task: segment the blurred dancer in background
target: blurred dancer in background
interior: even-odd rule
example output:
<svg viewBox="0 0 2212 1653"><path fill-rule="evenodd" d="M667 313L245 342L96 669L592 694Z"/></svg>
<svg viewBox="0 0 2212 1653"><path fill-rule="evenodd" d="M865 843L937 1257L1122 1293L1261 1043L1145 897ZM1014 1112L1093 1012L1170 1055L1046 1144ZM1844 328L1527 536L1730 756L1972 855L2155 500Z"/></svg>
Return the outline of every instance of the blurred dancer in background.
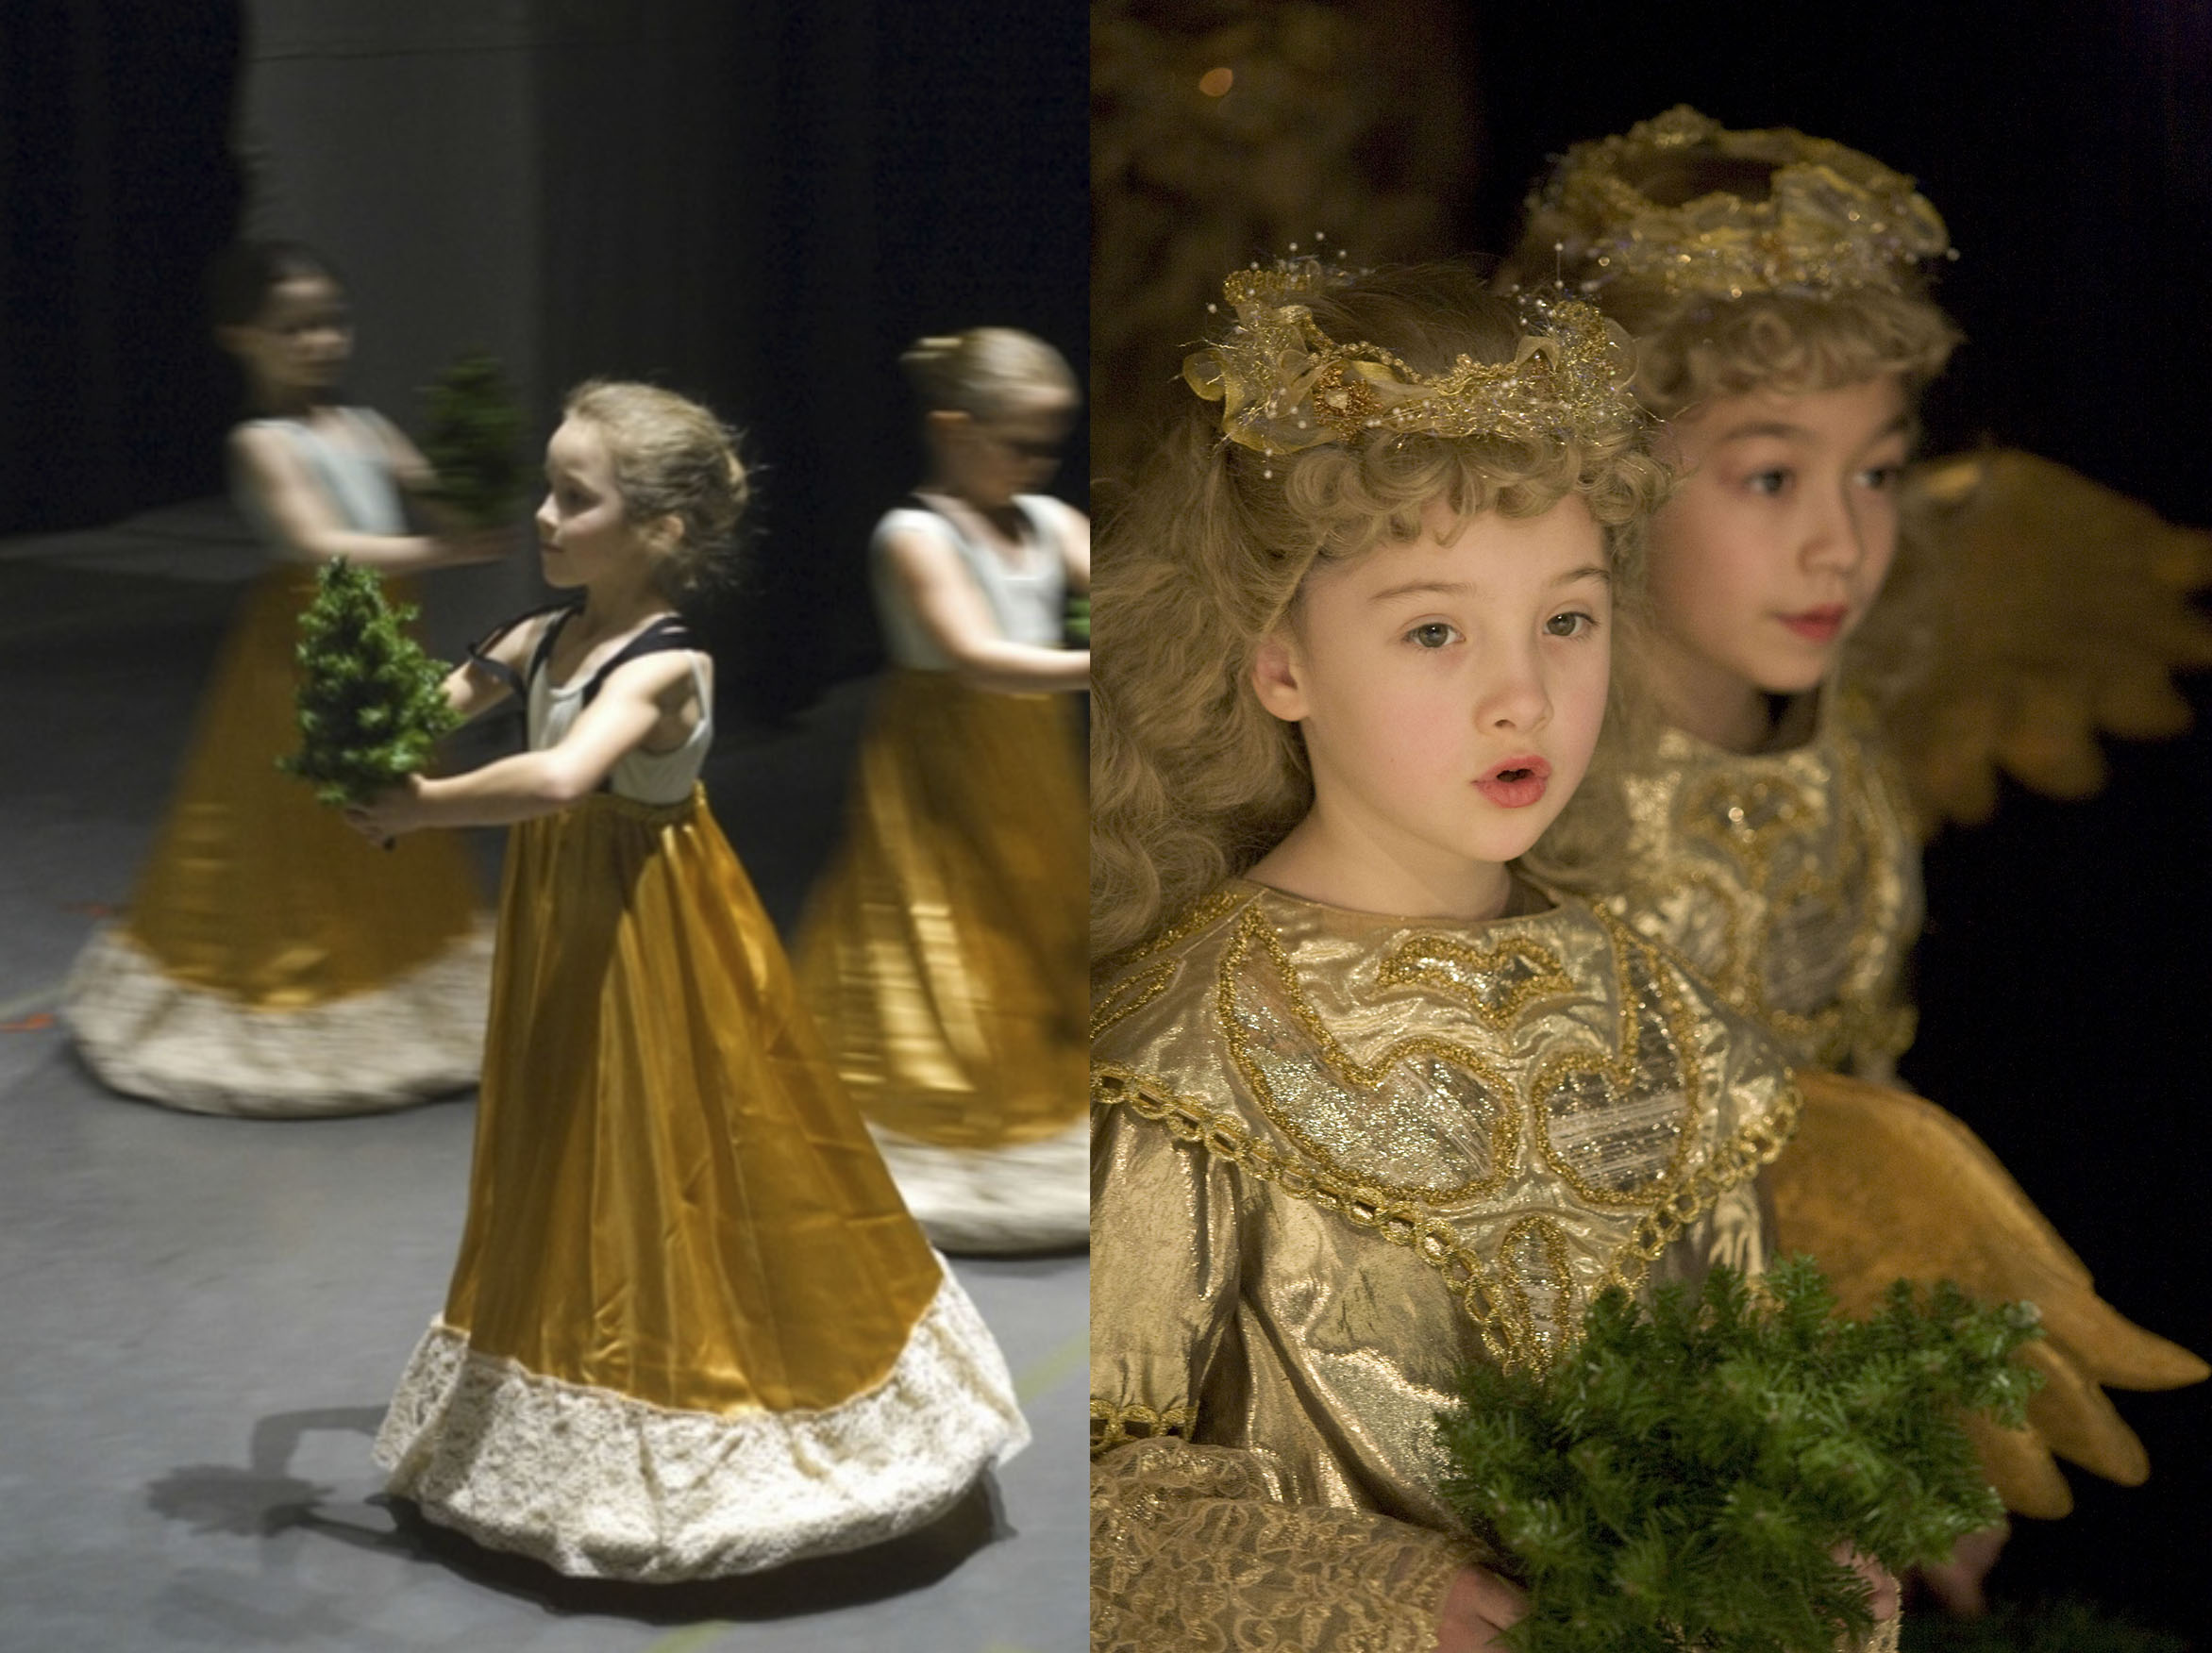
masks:
<svg viewBox="0 0 2212 1653"><path fill-rule="evenodd" d="M1045 342L1012 328L981 327L920 341L901 358L923 408L930 478L879 524L872 545L878 611L894 665L863 747L843 852L810 904L798 950L801 979L846 1082L870 1121L910 1206L940 1245L1003 1252L1080 1244L1087 1236L1085 793L1068 695L1088 686L1088 650L1064 648L1067 594L1089 587L1088 519L1041 492L1076 409L1077 385L1064 361Z"/></svg>
<svg viewBox="0 0 2212 1653"><path fill-rule="evenodd" d="M354 334L344 288L327 259L297 242L248 242L221 259L210 279L217 339L243 369L253 411L228 441L234 497L273 555L224 643L172 802L125 918L95 932L74 968L63 1010L87 1063L113 1088L180 1109L211 1113L301 1116L389 1110L474 1084L480 1060L491 941L462 843L441 834L387 856L369 850L276 760L298 746L293 697L297 617L315 593L317 565L340 556L393 576L498 557L506 532L459 532L427 496L433 473L407 438L379 413L338 400ZM411 508L442 531L410 533Z"/></svg>

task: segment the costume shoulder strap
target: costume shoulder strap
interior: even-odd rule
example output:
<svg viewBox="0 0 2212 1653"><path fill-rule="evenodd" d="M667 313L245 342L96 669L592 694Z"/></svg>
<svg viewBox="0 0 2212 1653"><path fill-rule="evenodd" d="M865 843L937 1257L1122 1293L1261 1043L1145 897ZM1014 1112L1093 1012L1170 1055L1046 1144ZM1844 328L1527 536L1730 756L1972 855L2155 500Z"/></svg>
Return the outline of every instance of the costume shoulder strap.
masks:
<svg viewBox="0 0 2212 1653"><path fill-rule="evenodd" d="M499 625L466 648L467 660L503 685L519 699L527 697L528 682L543 666L561 625L581 606L578 599L571 598L527 611ZM560 617L546 626L525 672L519 675L505 663L492 657L490 651L520 626L549 613Z"/></svg>
<svg viewBox="0 0 2212 1653"><path fill-rule="evenodd" d="M697 649L695 635L679 616L666 615L651 622L599 667L586 685L582 694L582 705L590 705L612 674L630 661L654 653Z"/></svg>

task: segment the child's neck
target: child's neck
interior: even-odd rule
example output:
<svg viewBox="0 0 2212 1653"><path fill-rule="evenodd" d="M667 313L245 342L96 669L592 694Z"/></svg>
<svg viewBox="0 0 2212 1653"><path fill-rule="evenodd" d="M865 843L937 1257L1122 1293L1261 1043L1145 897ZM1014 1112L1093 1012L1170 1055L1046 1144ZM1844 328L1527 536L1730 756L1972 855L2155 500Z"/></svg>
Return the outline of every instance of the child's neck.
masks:
<svg viewBox="0 0 2212 1653"><path fill-rule="evenodd" d="M1723 750L1747 755L1768 749L1776 736L1775 698L1749 681L1661 641L1652 649L1652 678L1660 706L1667 724Z"/></svg>
<svg viewBox="0 0 2212 1653"><path fill-rule="evenodd" d="M1024 536L1028 519L1020 507L1011 499L999 504L990 504L980 501L938 473L933 474L915 490L920 493L948 499L983 520L1007 540L1018 543Z"/></svg>
<svg viewBox="0 0 2212 1653"><path fill-rule="evenodd" d="M649 569L642 576L615 575L584 586L582 607L574 624L580 627L581 635L594 638L604 637L640 626L660 615L672 611L672 606Z"/></svg>
<svg viewBox="0 0 2212 1653"><path fill-rule="evenodd" d="M1508 865L1395 846L1352 823L1332 820L1317 807L1246 875L1255 882L1324 905L1383 915L1474 922L1495 919L1511 910L1515 886Z"/></svg>

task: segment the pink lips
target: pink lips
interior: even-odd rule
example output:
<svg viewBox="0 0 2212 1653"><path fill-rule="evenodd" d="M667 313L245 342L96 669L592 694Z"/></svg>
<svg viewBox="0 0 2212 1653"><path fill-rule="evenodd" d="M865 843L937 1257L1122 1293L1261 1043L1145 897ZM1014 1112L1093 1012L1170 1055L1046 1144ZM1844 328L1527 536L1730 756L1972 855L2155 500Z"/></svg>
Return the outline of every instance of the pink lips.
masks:
<svg viewBox="0 0 2212 1653"><path fill-rule="evenodd" d="M1487 799L1502 808L1515 809L1528 806L1543 798L1551 771L1549 762L1536 755L1514 756L1473 782Z"/></svg>
<svg viewBox="0 0 2212 1653"><path fill-rule="evenodd" d="M1839 633L1849 613L1847 605L1836 604L1818 607L1798 613L1780 616L1782 623L1795 634L1807 642L1818 643L1833 642Z"/></svg>

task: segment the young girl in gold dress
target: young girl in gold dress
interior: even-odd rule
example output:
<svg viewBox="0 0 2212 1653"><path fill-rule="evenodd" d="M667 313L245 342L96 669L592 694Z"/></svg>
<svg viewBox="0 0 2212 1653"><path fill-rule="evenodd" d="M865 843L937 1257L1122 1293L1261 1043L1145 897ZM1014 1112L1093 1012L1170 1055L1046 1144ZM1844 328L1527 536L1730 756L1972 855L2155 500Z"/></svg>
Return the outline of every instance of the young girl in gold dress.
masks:
<svg viewBox="0 0 2212 1653"><path fill-rule="evenodd" d="M474 1084L480 1061L491 941L463 843L434 834L386 856L366 848L305 784L279 772L276 760L299 746L294 707L297 617L315 593L317 565L340 555L394 576L499 555L507 535L409 533L407 506L427 509L428 467L405 437L377 412L336 400L353 330L343 285L323 258L294 243L266 242L236 247L214 273L216 337L243 366L256 415L234 429L228 444L236 498L273 554L221 648L172 800L124 919L99 929L75 964L63 1013L86 1062L114 1089L193 1111L288 1117L394 1109Z"/></svg>
<svg viewBox="0 0 2212 1653"><path fill-rule="evenodd" d="M812 899L796 953L801 985L912 1211L937 1243L957 1250L1007 1251L1082 1244L1088 1223L1084 1067L1084 784L1068 695L1087 686L1088 652L1062 647L1066 593L1088 590L1090 532L1084 515L1041 493L1075 411L1075 379L1048 344L1014 329L989 327L919 342L902 358L922 405L931 476L879 525L872 547L877 606L892 664L861 754L842 855Z"/></svg>
<svg viewBox="0 0 2212 1653"><path fill-rule="evenodd" d="M1885 1079L1913 1032L1900 977L1921 923L1919 839L1936 820L1979 818L1994 801L1997 766L2063 793L2095 771L2093 726L2148 734L2166 717L2165 661L2204 652L2158 568L2171 533L2148 513L2047 462L2000 453L1906 479L1917 398L1959 338L1931 295L1927 271L1950 247L1943 222L1909 180L1857 151L1785 129L1734 132L1684 107L1613 138L1575 145L1533 196L1517 270L1546 281L1556 272L1637 338L1637 396L1663 423L1657 447L1681 478L1651 526L1651 619L1644 659L1658 711L1611 790L1581 795L1531 864L1550 880L1595 894L1640 933L1667 943L1806 1064ZM2053 1380L2030 1409L2036 1433L1982 1432L1986 1465L2015 1511L2055 1516L2072 1501L2048 1448L2129 1484L2148 1471L2143 1448L2096 1387L2163 1388L2202 1378L2204 1362L2120 1320L2094 1297L2087 1273L1966 1127L1919 1097L1874 1087L1820 1086L1773 1178L1782 1244L1818 1253L1856 1308L1897 1276L1952 1277L1994 1297L2036 1297L2052 1336L2028 1351ZM1987 1547L1938 1589L1969 1605ZM2099 636L2127 636L2128 647L2098 660Z"/></svg>
<svg viewBox="0 0 2212 1653"><path fill-rule="evenodd" d="M407 1367L376 1445L394 1489L436 1521L575 1575L658 1581L742 1572L882 1540L932 1520L1029 1437L997 1344L905 1210L799 999L778 939L696 783L712 735L710 662L672 609L671 597L714 570L746 503L746 480L729 434L701 407L648 386L595 382L574 392L547 452L548 494L536 518L546 578L577 598L499 632L446 682L454 705L471 715L511 694L526 705L530 750L461 776L415 780L352 816L377 839L438 825L511 825L468 1219L446 1304Z"/></svg>
<svg viewBox="0 0 2212 1653"><path fill-rule="evenodd" d="M1792 1131L1799 1099L1780 1051L1679 962L1600 907L1546 894L1511 869L1559 812L1600 751L1614 642L1640 584L1640 522L1665 490L1629 394L1626 340L1584 304L1514 309L1450 267L1338 276L1311 265L1239 273L1226 288L1234 326L1184 366L1200 404L1111 526L1098 575L1093 943L1101 953L1093 1052L1094 1646L1103 1649L1282 1645L1412 1653L1492 1647L1521 1609L1488 1535L1467 1529L1440 1497L1432 1420L1466 1361L1554 1360L1602 1287L1696 1279L1717 1261L1758 1270L1768 1248L1755 1178Z"/></svg>

